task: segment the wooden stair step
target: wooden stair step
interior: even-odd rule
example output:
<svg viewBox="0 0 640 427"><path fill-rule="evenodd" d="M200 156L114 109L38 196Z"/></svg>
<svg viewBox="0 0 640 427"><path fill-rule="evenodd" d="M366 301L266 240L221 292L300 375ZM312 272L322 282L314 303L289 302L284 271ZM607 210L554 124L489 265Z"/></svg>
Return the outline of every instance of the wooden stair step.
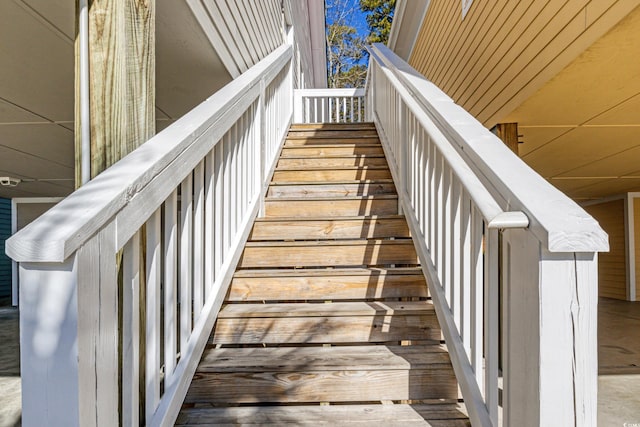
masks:
<svg viewBox="0 0 640 427"><path fill-rule="evenodd" d="M300 168L332 168L357 167L380 167L389 168L386 159L381 153L374 155L347 155L340 157L302 157L298 158L294 157L287 158L281 157L277 164L277 169Z"/></svg>
<svg viewBox="0 0 640 427"><path fill-rule="evenodd" d="M434 314L433 304L429 301L373 301L369 302L355 301L351 302L319 303L285 303L255 304L251 303L241 304L227 304L219 311L218 319L247 318L283 318L316 317L375 316L390 316L395 315L406 316L413 315Z"/></svg>
<svg viewBox="0 0 640 427"><path fill-rule="evenodd" d="M256 241L265 240L299 240L322 239L347 239L370 238L385 238L392 237L407 238L411 236L404 216L388 215L386 216L333 217L315 218L311 217L307 218L292 217L278 218L261 218L256 220L248 240Z"/></svg>
<svg viewBox="0 0 640 427"><path fill-rule="evenodd" d="M428 290L421 268L362 268L340 269L238 270L233 278L226 301L310 300L371 299L413 297L428 297Z"/></svg>
<svg viewBox="0 0 640 427"><path fill-rule="evenodd" d="M325 145L329 144L336 145L353 145L357 146L362 145L380 144L380 141L377 135L375 136L347 137L343 138L331 137L322 137L318 136L310 137L294 137L288 136L284 145L285 147L308 146Z"/></svg>
<svg viewBox="0 0 640 427"><path fill-rule="evenodd" d="M415 346L377 346L249 348L215 349L206 350L193 379L186 401L190 403L203 401L244 403L261 402L314 402L325 401L338 402L444 398L453 399L457 397L457 385L447 350L439 345Z"/></svg>
<svg viewBox="0 0 640 427"><path fill-rule="evenodd" d="M321 371L367 370L397 370L422 369L435 365L450 366L450 359L446 347L438 342L431 345L415 345L411 346L387 345L338 346L324 347L263 347L241 348L220 348L210 347L205 350L196 372L203 373L253 372L294 372L302 367L306 372Z"/></svg>
<svg viewBox="0 0 640 427"><path fill-rule="evenodd" d="M382 155L384 154L382 146L379 144L357 145L359 144L340 144L336 145L326 144L327 145L283 147L281 154L281 158L296 157L318 157L327 156L340 157L352 155Z"/></svg>
<svg viewBox="0 0 640 427"><path fill-rule="evenodd" d="M370 180L391 179L391 173L387 166L380 166L376 167L361 167L305 168L289 169L279 168L275 170L272 180L276 182L302 182L307 181L324 182L328 183L333 182L356 180Z"/></svg>
<svg viewBox="0 0 640 427"><path fill-rule="evenodd" d="M396 194L395 186L392 180L386 178L386 180L339 182L332 183L310 182L301 183L299 182L271 182L266 196L272 198L279 197L310 197L315 198L326 197L330 198L356 196L367 196L389 194Z"/></svg>
<svg viewBox="0 0 640 427"><path fill-rule="evenodd" d="M288 217L292 216L301 217L334 216L390 215L398 213L398 200L397 195L378 195L376 196L361 196L334 198L267 198L265 201L265 213L266 217Z"/></svg>
<svg viewBox="0 0 640 427"><path fill-rule="evenodd" d="M319 123L297 124L292 124L290 127L290 131L305 130L353 130L372 129L376 129L374 122L360 122L358 123Z"/></svg>
<svg viewBox="0 0 640 427"><path fill-rule="evenodd" d="M366 128L364 129L350 129L346 130L342 129L335 130L325 129L308 129L290 130L287 136L287 139L297 139L320 138L332 138L341 139L354 138L371 137L378 138L378 134L375 128Z"/></svg>
<svg viewBox="0 0 640 427"><path fill-rule="evenodd" d="M376 302L349 302L315 303L227 304L221 309L211 340L213 344L286 344L335 343L359 343L390 342L404 340L440 340L441 336L440 329L433 306L430 301Z"/></svg>
<svg viewBox="0 0 640 427"><path fill-rule="evenodd" d="M347 426L355 425L362 426L380 425L386 427L415 427L419 426L444 427L466 427L470 426L463 404L444 402L433 404L413 404L377 405L373 404L359 405L355 404L347 405L246 406L222 408L193 408L183 409L176 422L176 426L237 426L266 425Z"/></svg>
<svg viewBox="0 0 640 427"><path fill-rule="evenodd" d="M286 267L333 266L351 266L397 264L418 264L418 259L412 239L381 240L377 239L369 239L365 240L312 241L282 242L247 242L237 268Z"/></svg>

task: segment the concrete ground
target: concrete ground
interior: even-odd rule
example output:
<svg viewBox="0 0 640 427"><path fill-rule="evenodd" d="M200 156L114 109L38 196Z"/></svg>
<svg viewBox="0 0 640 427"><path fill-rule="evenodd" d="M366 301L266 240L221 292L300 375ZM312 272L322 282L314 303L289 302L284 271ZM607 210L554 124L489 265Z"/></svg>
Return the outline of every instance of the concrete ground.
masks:
<svg viewBox="0 0 640 427"><path fill-rule="evenodd" d="M603 298L599 300L598 332L599 352L598 425L602 427L640 427L640 302L631 302Z"/></svg>
<svg viewBox="0 0 640 427"><path fill-rule="evenodd" d="M598 426L603 427L640 427L640 302L628 302L602 298L599 302L599 377ZM18 311L10 307L0 307L0 427L12 427L20 425L21 415L21 403L19 369L19 334Z"/></svg>

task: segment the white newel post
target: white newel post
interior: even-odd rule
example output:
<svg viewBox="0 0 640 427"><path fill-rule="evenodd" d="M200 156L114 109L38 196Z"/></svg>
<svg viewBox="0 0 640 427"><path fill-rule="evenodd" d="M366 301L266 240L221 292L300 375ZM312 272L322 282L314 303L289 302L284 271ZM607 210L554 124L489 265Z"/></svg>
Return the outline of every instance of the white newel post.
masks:
<svg viewBox="0 0 640 427"><path fill-rule="evenodd" d="M535 426L596 426L597 419L597 253L550 252L527 230L506 230L503 235L504 337L504 390L503 395L504 425Z"/></svg>
<svg viewBox="0 0 640 427"><path fill-rule="evenodd" d="M111 223L62 263L47 263L22 262L20 266L21 306L20 329L23 426L57 425L62 426L114 426L119 424L118 403L118 379L119 375L118 354L118 293L115 254L115 226Z"/></svg>
<svg viewBox="0 0 640 427"><path fill-rule="evenodd" d="M22 426L58 425L79 426L78 385L78 334L77 321L78 315L77 292L77 264L73 257L63 264L20 263L20 339L22 395Z"/></svg>

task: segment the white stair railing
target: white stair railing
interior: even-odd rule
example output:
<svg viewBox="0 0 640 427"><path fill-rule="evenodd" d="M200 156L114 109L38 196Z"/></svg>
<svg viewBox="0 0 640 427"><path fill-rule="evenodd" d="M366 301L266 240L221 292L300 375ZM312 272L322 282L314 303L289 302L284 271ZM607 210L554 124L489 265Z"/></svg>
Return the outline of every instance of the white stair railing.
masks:
<svg viewBox="0 0 640 427"><path fill-rule="evenodd" d="M472 424L480 426L596 426L597 382L596 317L597 313L597 252L608 250L607 236L591 217L522 162L502 142L447 96L383 45L374 45L371 49L367 103L381 138L399 194L400 209L405 213L414 239Z"/></svg>
<svg viewBox="0 0 640 427"><path fill-rule="evenodd" d="M353 89L298 89L294 91L294 123L356 123L365 121L365 102L364 100L365 90L361 88Z"/></svg>
<svg viewBox="0 0 640 427"><path fill-rule="evenodd" d="M253 222L258 213L281 145L292 118L291 48L284 45L193 110L53 208L7 242L7 253L20 264L22 400L24 426L67 426L173 425L212 327Z"/></svg>

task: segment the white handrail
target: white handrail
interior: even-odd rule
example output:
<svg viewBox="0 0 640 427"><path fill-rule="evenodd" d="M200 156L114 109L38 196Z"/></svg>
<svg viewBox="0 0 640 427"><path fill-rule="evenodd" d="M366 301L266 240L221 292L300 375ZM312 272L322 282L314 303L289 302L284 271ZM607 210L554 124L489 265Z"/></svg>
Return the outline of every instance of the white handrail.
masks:
<svg viewBox="0 0 640 427"><path fill-rule="evenodd" d="M430 121L426 115L420 113L422 107L389 69L381 68L383 72L398 92L407 106L415 116L417 121L428 133L432 142L436 144L445 162L449 164L454 174L460 181L487 222L489 228L503 229L508 228L526 228L529 224L527 216L520 211L506 212L503 209L456 150L451 145L434 123ZM383 63L382 59L374 52L369 53L377 63Z"/></svg>
<svg viewBox="0 0 640 427"><path fill-rule="evenodd" d="M499 196L510 209L522 210L531 221L531 229L540 240L544 242L551 252L578 252L609 251L608 238L597 222L578 205L550 184L542 177L522 162L510 155L508 148L491 132L443 92L383 45L375 44L370 48L402 83L416 100L423 106L425 112L437 125L448 141L469 159L469 164L480 177L484 178L485 185L493 187Z"/></svg>
<svg viewBox="0 0 640 427"><path fill-rule="evenodd" d="M522 162L496 137L441 91L383 45L374 45L371 50L367 90L367 116L372 118L378 129L399 195L400 207L407 219L472 424L484 426L513 425L596 425L597 387L596 315L597 311L597 251L608 250L607 236L591 217Z"/></svg>
<svg viewBox="0 0 640 427"><path fill-rule="evenodd" d="M83 186L56 206L7 241L7 255L19 262L63 262L126 206L130 203L135 196L184 152L189 149L198 150L197 146L192 146L196 140L211 129L217 134L211 137L223 135L241 114L249 103L259 95L261 79L270 81L292 57L290 46L281 46L259 63L224 87L173 124L94 179L89 186ZM158 203L163 197L157 197L152 204ZM227 123L227 129L222 129L220 123Z"/></svg>
<svg viewBox="0 0 640 427"><path fill-rule="evenodd" d="M259 210L293 114L292 48L286 44L73 194L7 241L7 253L20 263L23 425L139 425L170 426L175 421L255 218Z"/></svg>

